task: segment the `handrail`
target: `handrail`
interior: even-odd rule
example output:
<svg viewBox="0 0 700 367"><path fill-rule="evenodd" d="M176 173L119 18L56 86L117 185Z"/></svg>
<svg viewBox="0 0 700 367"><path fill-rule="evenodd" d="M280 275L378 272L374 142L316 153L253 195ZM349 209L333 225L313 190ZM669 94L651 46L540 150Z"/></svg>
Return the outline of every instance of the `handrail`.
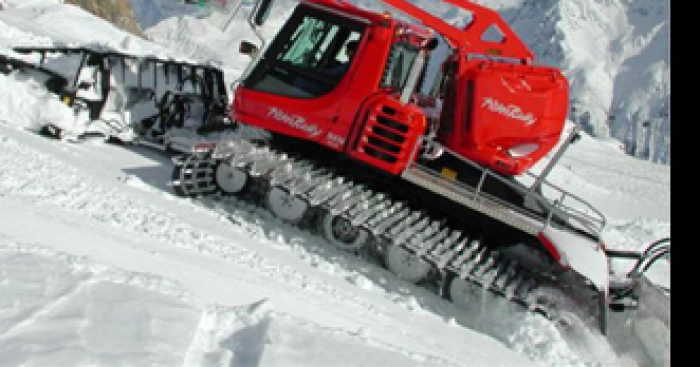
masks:
<svg viewBox="0 0 700 367"><path fill-rule="evenodd" d="M440 145L440 149L472 167L481 172L478 187L470 187L463 183L450 181L460 192L469 192L473 195L475 200L485 200L492 204L503 206L504 208L524 215L540 223L542 230L551 227L558 227L570 231L581 230L598 239L607 226L607 220L604 214L583 199L553 184L539 176L532 173L527 173L542 189L536 191L525 185L511 181L488 169ZM484 192L482 188L488 179L494 179L521 194L524 200L534 202L535 207L524 206L518 206L496 198ZM423 170L429 170L439 177L439 173L419 163L414 163L406 168L404 175L413 168L418 167ZM543 192L551 192L550 196L555 198L549 198L544 196ZM421 146L428 138L422 137ZM434 145L438 143L429 141Z"/></svg>

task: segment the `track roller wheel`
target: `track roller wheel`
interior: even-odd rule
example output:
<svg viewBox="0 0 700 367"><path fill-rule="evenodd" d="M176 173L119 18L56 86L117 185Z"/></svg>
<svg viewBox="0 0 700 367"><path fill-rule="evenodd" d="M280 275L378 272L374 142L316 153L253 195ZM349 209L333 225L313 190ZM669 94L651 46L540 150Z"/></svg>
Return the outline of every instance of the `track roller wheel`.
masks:
<svg viewBox="0 0 700 367"><path fill-rule="evenodd" d="M234 167L225 162L220 162L215 169L215 181L217 186L221 191L225 195L235 196L244 191L247 186L249 179L248 173L236 167Z"/></svg>
<svg viewBox="0 0 700 367"><path fill-rule="evenodd" d="M480 311L484 306L484 302L489 300L492 295L489 291L471 281L462 279L456 275L449 284L448 291L448 295L453 304L462 309L467 311L474 312Z"/></svg>
<svg viewBox="0 0 700 367"><path fill-rule="evenodd" d="M175 194L179 196L192 198L215 194L218 190L213 181L213 176L215 163L207 157L195 155L176 158L172 175L172 184Z"/></svg>
<svg viewBox="0 0 700 367"><path fill-rule="evenodd" d="M272 187L267 195L267 202L272 213L281 219L292 224L297 224L304 218L310 207L306 201L296 196L288 194L290 193L282 188L276 187Z"/></svg>
<svg viewBox="0 0 700 367"><path fill-rule="evenodd" d="M388 248L386 255L386 264L388 268L400 278L411 283L416 284L427 278L432 268L430 264L421 259L416 255L397 245L393 245Z"/></svg>
<svg viewBox="0 0 700 367"><path fill-rule="evenodd" d="M328 212L323 216L322 223L322 231L326 239L336 247L344 251L353 252L357 252L366 246L369 242L371 238L369 232L364 229L353 226L351 221L342 216L335 216Z"/></svg>
<svg viewBox="0 0 700 367"><path fill-rule="evenodd" d="M174 169L172 174L173 190L176 195L180 197L185 198L190 196L184 186L184 183L181 182L183 167L182 165L176 165Z"/></svg>

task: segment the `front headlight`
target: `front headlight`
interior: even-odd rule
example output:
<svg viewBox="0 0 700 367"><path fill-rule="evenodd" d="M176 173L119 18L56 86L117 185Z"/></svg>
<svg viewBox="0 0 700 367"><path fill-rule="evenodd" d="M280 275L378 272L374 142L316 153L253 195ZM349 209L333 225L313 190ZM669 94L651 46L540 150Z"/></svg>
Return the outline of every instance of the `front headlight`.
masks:
<svg viewBox="0 0 700 367"><path fill-rule="evenodd" d="M540 144L530 143L526 143L528 144L523 144L512 147L507 150L509 155L514 158L518 158L525 157L535 152L540 148Z"/></svg>

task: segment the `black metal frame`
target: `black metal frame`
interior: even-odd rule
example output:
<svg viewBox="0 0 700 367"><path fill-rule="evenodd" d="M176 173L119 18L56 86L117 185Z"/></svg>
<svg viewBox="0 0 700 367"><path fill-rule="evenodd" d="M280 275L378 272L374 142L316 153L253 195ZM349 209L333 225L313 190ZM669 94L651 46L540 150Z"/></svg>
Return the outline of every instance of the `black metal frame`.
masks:
<svg viewBox="0 0 700 367"><path fill-rule="evenodd" d="M127 61L138 63L136 75L139 87L143 84L145 68L153 71L153 85L158 86L158 70L162 70L168 84L171 82L170 78L175 77L177 82L177 89L181 91L187 81L191 82L192 89L199 93L208 106L228 106L228 94L223 71L211 64L202 64L148 56L141 57L107 49L97 49L86 47L15 47L14 51L20 54L28 54L37 53L41 55L39 66L18 59L0 55L0 64L9 64L17 68L31 68L66 80L66 84L63 90L55 91L69 106L74 102L79 76L89 57L96 54L116 65L121 65L122 75L122 80L125 80L126 66ZM44 67L48 53L57 53L67 55L81 54L81 62L72 81L65 77Z"/></svg>

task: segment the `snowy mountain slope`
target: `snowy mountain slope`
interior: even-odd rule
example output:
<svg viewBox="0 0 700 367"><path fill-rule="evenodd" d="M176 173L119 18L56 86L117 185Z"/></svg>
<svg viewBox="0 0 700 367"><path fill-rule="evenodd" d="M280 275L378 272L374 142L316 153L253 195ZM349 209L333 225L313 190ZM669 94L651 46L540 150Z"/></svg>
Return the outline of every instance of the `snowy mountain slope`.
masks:
<svg viewBox="0 0 700 367"><path fill-rule="evenodd" d="M612 137L622 142L629 154L657 163L670 164L670 1L630 1L626 0L595 2L585 0L543 1L523 1L517 10L511 10L506 16L517 32L531 47L542 63L558 66L565 71L571 82L572 104L571 118L588 132L600 138Z"/></svg>
<svg viewBox="0 0 700 367"><path fill-rule="evenodd" d="M143 28L149 28L156 25L161 21L165 19L177 17L185 15L194 15L199 14L199 8L193 5L184 4L182 1L162 0L129 0L130 3Z"/></svg>
<svg viewBox="0 0 700 367"><path fill-rule="evenodd" d="M91 14L76 6L64 4L59 4L55 1L45 0L37 0L34 2L8 1L5 10L0 12L0 50L5 54L20 58L24 56L12 52L11 47L91 47L121 52L135 56L146 57L150 56L187 62L200 62L205 63L209 61L195 55L186 54L151 41L134 36ZM30 60L34 62L39 60Z"/></svg>
<svg viewBox="0 0 700 367"><path fill-rule="evenodd" d="M616 349L615 355L593 338L576 340L531 315L524 315L500 304L485 303L473 313L461 311L427 291L397 281L393 275L327 247L324 242L243 204L182 200L173 196L168 185L171 168L167 155L149 149L99 144L74 145L41 138L28 131L40 120L62 118L67 111L27 83L0 75L0 275L0 322L8 332L0 332L0 365L57 363L111 365L117 364L311 366L340 365L502 365L581 365L592 361L607 365L660 365L671 360L665 355L648 356L637 346ZM613 248L635 248L670 234L670 168L630 159L608 144L585 137L555 171L552 179L599 206L612 219L607 242ZM34 36L43 28L39 18L32 22L21 21L17 13L0 14L0 29L11 29L23 37L55 42L50 35ZM82 22L56 7L52 21ZM8 49L14 39L0 35L0 50ZM669 269L662 269L657 275L670 283ZM89 42L92 32L82 32L84 39L75 42ZM38 4L28 16L44 11ZM115 40L103 40L117 44L122 36L115 32ZM10 17L17 26L7 26ZM98 24L86 22L85 29Z"/></svg>
<svg viewBox="0 0 700 367"><path fill-rule="evenodd" d="M213 60L221 67L225 69L237 67L233 70L228 70L227 74L232 75L227 79L232 80L242 73L241 65L245 65L247 56L240 55L237 51L240 40L247 36L248 39L254 39L254 36L245 25L237 25L233 27L239 36L233 37L223 33L213 25L208 22L192 17L187 16L167 19L157 25L146 30L146 34L157 42L192 58L204 60Z"/></svg>
<svg viewBox="0 0 700 367"><path fill-rule="evenodd" d="M250 58L237 52L241 40L253 41L259 44L261 42L256 34L252 32L247 22L251 7L248 3L244 3L237 15L229 22L231 14L236 8L237 2L230 2L228 7L222 8L217 7L202 9L193 6L189 6L189 13L164 18L144 31L148 37L157 42L192 58L217 61L226 71L229 80L233 82L242 72ZM269 20L262 30L263 36L267 39L271 39L289 15L295 0L277 0ZM163 11L158 2L153 3L147 0L131 0L137 8L155 8L154 12Z"/></svg>
<svg viewBox="0 0 700 367"><path fill-rule="evenodd" d="M78 6L99 17L106 20L117 27L137 36L142 37L141 22L137 19L129 1L127 0L61 0L65 4L72 4Z"/></svg>

